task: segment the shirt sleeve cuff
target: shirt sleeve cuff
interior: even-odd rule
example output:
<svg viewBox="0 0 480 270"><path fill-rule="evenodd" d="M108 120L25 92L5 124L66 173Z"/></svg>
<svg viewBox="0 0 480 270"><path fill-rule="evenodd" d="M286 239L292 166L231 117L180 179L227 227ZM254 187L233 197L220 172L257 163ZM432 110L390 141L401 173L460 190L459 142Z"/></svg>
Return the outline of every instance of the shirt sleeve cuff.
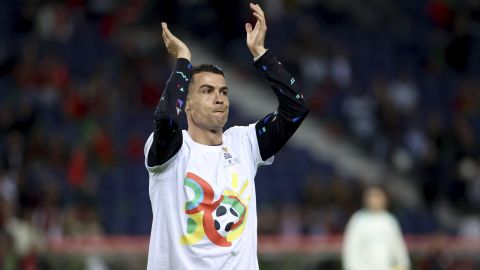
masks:
<svg viewBox="0 0 480 270"><path fill-rule="evenodd" d="M186 78L191 78L192 76L192 69L193 67L191 63L188 59L182 58L177 58L176 63L175 70L180 71L182 71Z"/></svg>
<svg viewBox="0 0 480 270"><path fill-rule="evenodd" d="M255 67L266 72L266 71L270 70L276 66L280 64L280 63L272 53L270 50L267 50L264 54L259 57L253 64Z"/></svg>
<svg viewBox="0 0 480 270"><path fill-rule="evenodd" d="M253 58L254 62L255 62L261 58L268 50L267 48L265 51L266 52L264 52L260 55L256 57Z"/></svg>

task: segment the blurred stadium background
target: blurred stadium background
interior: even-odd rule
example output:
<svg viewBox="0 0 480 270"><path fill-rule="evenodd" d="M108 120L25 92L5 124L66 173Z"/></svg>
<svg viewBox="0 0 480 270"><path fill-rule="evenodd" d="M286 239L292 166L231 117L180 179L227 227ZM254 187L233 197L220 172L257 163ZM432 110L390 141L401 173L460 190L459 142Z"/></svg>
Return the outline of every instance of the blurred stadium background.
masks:
<svg viewBox="0 0 480 270"><path fill-rule="evenodd" d="M267 12L267 45L298 79L310 104L311 114L294 138L276 158L274 165L260 170L256 179L259 214L259 254L261 269L341 269L340 255L343 231L350 215L361 206L361 189L367 183L383 183L391 195L390 210L398 219L406 237L414 269L480 269L480 5L479 0L264 0L259 2ZM232 109L229 125L250 123L275 108L276 100L251 64L252 60L244 41L244 22L254 20L249 14L247 1L195 0L164 1L144 0L2 0L0 8L0 269L144 269L152 215L148 196L147 173L143 166L143 144L153 127L152 113L173 65L161 40L160 21L168 21L172 30L192 47L194 65L206 59L224 67L232 92Z"/></svg>

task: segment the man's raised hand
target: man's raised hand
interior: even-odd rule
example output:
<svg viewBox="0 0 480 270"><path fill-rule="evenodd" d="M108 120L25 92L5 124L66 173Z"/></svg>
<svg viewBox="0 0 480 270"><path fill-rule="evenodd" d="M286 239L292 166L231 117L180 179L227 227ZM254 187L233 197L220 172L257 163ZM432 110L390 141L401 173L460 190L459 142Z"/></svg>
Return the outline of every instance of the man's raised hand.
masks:
<svg viewBox="0 0 480 270"><path fill-rule="evenodd" d="M179 39L170 32L166 23L162 21L162 36L166 47L168 52L173 56L176 58L184 58L190 61L191 59L191 55L190 51L186 45Z"/></svg>
<svg viewBox="0 0 480 270"><path fill-rule="evenodd" d="M252 54L255 58L263 54L266 50L264 44L267 28L266 23L265 16L263 11L258 4L250 3L250 8L257 20L253 29L251 23L246 23L245 26L247 36L246 39L247 45Z"/></svg>

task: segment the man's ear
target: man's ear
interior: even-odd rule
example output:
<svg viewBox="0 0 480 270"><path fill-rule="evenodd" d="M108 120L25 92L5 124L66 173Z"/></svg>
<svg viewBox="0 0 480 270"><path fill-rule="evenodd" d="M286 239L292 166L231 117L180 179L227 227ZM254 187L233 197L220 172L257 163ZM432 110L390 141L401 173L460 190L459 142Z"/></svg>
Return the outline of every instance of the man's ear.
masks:
<svg viewBox="0 0 480 270"><path fill-rule="evenodd" d="M192 97L191 94L192 96L192 90L193 78L194 78L192 75L192 81L191 81L189 86L188 87L188 91L186 99L185 110L185 111L189 111L191 109L191 105L190 105Z"/></svg>
<svg viewBox="0 0 480 270"><path fill-rule="evenodd" d="M190 104L189 100L190 100L189 96L187 96L187 99L185 107L185 111L189 111L190 109Z"/></svg>

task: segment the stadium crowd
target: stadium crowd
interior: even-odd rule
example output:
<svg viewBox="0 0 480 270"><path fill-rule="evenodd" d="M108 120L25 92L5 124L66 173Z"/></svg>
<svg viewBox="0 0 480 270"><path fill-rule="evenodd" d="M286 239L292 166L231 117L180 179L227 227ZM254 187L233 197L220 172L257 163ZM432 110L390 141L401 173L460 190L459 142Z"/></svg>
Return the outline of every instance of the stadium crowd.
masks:
<svg viewBox="0 0 480 270"><path fill-rule="evenodd" d="M143 143L153 127L152 113L171 70L161 38L160 21L168 21L238 67L238 72L248 72L251 59L244 45L243 22L249 19L241 1L182 1L112 0L26 0L0 2L0 264L14 263L19 257L24 269L37 262L36 254L41 253L48 241L67 236L114 234L148 235L151 221L146 172L143 167ZM284 58L303 86L314 118L332 134L352 141L368 155L409 179L423 195L422 207L410 208L401 202L393 202L392 209L406 234L440 233L480 237L480 112L480 1L412 0L410 1L281 1L271 0L264 3L269 22L268 47ZM336 170L335 165L314 160L305 152L291 146L276 158L279 165L297 162L302 172L261 172L257 181L260 213L260 234L313 234L332 235L342 233L350 215L360 206L361 180ZM271 181L278 178L276 190L261 182ZM242 120L241 112L234 109L233 116ZM287 193L283 202L273 195Z"/></svg>

